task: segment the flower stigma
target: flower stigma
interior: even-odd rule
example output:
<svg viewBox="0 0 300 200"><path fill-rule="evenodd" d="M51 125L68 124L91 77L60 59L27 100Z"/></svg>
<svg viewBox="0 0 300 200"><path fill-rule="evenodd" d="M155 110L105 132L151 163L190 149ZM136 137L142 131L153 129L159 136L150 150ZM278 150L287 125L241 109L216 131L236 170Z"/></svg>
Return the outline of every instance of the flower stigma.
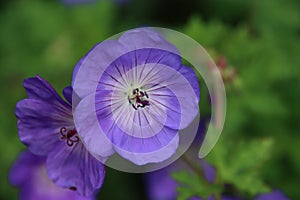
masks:
<svg viewBox="0 0 300 200"><path fill-rule="evenodd" d="M132 94L130 95L128 95L128 100L129 102L136 111L139 108L143 108L150 105L149 101L147 100L149 97L146 91L143 91L143 90L139 88L136 88L132 90Z"/></svg>
<svg viewBox="0 0 300 200"><path fill-rule="evenodd" d="M77 132L75 128L71 130L66 129L68 128L63 127L61 129L60 127L60 132L61 136L60 139L62 140L66 139L66 142L69 147L73 146L75 142L76 143L79 142L79 138L77 134Z"/></svg>

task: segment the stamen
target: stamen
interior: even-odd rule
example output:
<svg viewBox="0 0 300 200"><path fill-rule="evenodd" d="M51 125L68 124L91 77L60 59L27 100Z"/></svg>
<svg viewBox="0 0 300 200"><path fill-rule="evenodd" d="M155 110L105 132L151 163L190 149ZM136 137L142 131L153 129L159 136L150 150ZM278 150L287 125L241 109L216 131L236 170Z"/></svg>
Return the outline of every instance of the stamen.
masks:
<svg viewBox="0 0 300 200"><path fill-rule="evenodd" d="M66 144L70 147L74 145L74 143L75 143L79 142L79 138L77 134L77 132L75 128L71 130L66 129L68 128L63 127L61 129L60 127L60 132L61 136L60 139L62 140L66 139Z"/></svg>
<svg viewBox="0 0 300 200"><path fill-rule="evenodd" d="M144 108L145 106L149 106L150 104L148 100L147 100L149 97L146 91L144 91L138 88L132 90L132 95L127 97L129 102L136 111L139 108Z"/></svg>

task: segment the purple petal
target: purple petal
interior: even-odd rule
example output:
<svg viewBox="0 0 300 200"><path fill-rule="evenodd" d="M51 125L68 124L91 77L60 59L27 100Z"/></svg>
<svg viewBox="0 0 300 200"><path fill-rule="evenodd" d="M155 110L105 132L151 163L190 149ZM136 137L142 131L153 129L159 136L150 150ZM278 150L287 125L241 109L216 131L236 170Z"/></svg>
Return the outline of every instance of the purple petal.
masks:
<svg viewBox="0 0 300 200"><path fill-rule="evenodd" d="M22 152L19 156L17 160L15 162L10 171L9 178L10 181L12 185L17 186L21 186L27 184L29 180L27 178L33 176L34 173L33 168L34 168L38 165L40 165L44 164L46 158L37 156L34 155L29 152Z"/></svg>
<svg viewBox="0 0 300 200"><path fill-rule="evenodd" d="M47 158L46 166L47 168L47 172L51 180L53 180L55 184L64 188L68 188L72 190L76 190L80 195L89 196L94 194L102 185L104 180L105 174L105 168L103 164L98 161L87 152L85 148L81 142L76 143L73 147L69 147L63 142L58 142L55 149L50 152Z"/></svg>
<svg viewBox="0 0 300 200"><path fill-rule="evenodd" d="M146 147L146 145L142 145L136 144L132 146L134 146L138 145L138 148L145 148L145 150L150 152L144 153L137 153L134 151L129 151L122 149L117 146L115 146L115 150L124 158L128 160L129 160L137 165L144 165L150 163L157 163L162 162L166 160L172 156L175 153L179 143L179 138L178 133L168 144L161 148L155 151L149 151L148 148L153 148L151 145L150 147ZM152 145L155 143L151 142ZM156 145L154 148L157 148Z"/></svg>
<svg viewBox="0 0 300 200"><path fill-rule="evenodd" d="M23 85L25 89L29 99L36 99L45 101L49 103L67 106L69 105L59 96L55 90L47 81L42 78L38 76L37 76L33 78L29 78L25 79Z"/></svg>
<svg viewBox="0 0 300 200"><path fill-rule="evenodd" d="M52 148L55 141L59 140L59 136L58 134L61 127L67 127L72 126L72 112L70 107L64 107L62 104L59 108L57 105L42 101L34 99L25 99L17 103L15 113L18 119L18 127L20 140L29 147L30 151L38 155L46 155L48 151Z"/></svg>
<svg viewBox="0 0 300 200"><path fill-rule="evenodd" d="M177 49L174 45L167 41L158 33L154 30L150 28L144 27L146 28L139 28L128 31L123 33L123 35L119 38L119 42L130 48L132 50L151 48L159 49L171 52L175 54L179 55L179 53Z"/></svg>
<svg viewBox="0 0 300 200"><path fill-rule="evenodd" d="M68 86L63 89L63 94L66 100L67 100L70 105L72 105L72 100L73 90L71 86Z"/></svg>
<svg viewBox="0 0 300 200"><path fill-rule="evenodd" d="M75 125L78 133L80 136L81 140L92 154L99 160L104 163L107 157L111 156L114 152L112 143L108 139L99 125L96 114L94 110L94 99L95 101L94 95L90 95L85 98L76 106L74 114Z"/></svg>
<svg viewBox="0 0 300 200"><path fill-rule="evenodd" d="M29 152L23 152L18 158L15 162L10 171L10 180L12 184L20 189L19 198L21 200L36 200L40 199L47 200L70 200L68 199L77 200L95 200L95 196L87 197L79 196L76 192L58 187L47 177L45 167L45 158L41 157L37 157Z"/></svg>
<svg viewBox="0 0 300 200"><path fill-rule="evenodd" d="M83 62L79 65L76 65L75 70L73 74L72 86L75 93L81 98L82 98L95 92L100 75L104 72L105 68L110 65L113 61L125 52L127 52L126 48L116 41L112 40L107 40L100 43L95 46L86 56L86 57L81 60Z"/></svg>
<svg viewBox="0 0 300 200"><path fill-rule="evenodd" d="M177 195L177 193L176 189L178 185L175 180L171 177L171 171L170 167L166 167L166 168L161 169L154 172L146 173L145 176L146 186L146 190L149 200L172 200L176 199Z"/></svg>
<svg viewBox="0 0 300 200"><path fill-rule="evenodd" d="M216 175L216 169L203 159L200 160L201 166L202 167L205 177L209 183L213 183L215 179Z"/></svg>
<svg viewBox="0 0 300 200"><path fill-rule="evenodd" d="M279 190L273 190L272 192L264 194L262 194L256 197L255 200L288 200L290 199L283 194L285 193L283 193Z"/></svg>
<svg viewBox="0 0 300 200"><path fill-rule="evenodd" d="M189 67L182 65L181 69L180 67L179 73L181 73L186 79L190 84L194 91L196 96L198 99L199 102L200 96L200 90L199 86L198 79L194 71L191 67Z"/></svg>

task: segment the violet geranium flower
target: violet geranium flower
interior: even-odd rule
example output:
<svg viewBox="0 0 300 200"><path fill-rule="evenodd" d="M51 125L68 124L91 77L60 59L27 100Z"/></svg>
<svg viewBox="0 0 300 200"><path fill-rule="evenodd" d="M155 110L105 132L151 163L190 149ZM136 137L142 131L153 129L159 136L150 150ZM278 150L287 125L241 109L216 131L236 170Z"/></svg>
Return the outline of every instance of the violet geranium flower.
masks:
<svg viewBox="0 0 300 200"><path fill-rule="evenodd" d="M75 190L81 195L88 196L93 195L102 185L105 175L105 168L103 164L97 160L86 150L81 141L74 126L72 112L72 108L70 104L72 95L72 87L66 87L63 92L64 96L68 102L63 100L49 83L37 75L37 77L25 79L24 84L28 98L17 103L15 113L18 119L18 127L20 140L26 145L33 154L46 157L46 167L49 178L58 186Z"/></svg>
<svg viewBox="0 0 300 200"><path fill-rule="evenodd" d="M162 162L174 155L178 147L179 141L179 131L187 127L193 120L198 113L199 87L196 75L192 68L182 65L181 57L176 47L167 41L159 33L147 28L141 28L125 32L118 40L106 40L95 46L75 67L73 75L73 81L74 95L80 98L78 102L74 102L75 106L74 119L79 134L89 151L95 156L104 157L117 153L124 158L138 165Z"/></svg>
<svg viewBox="0 0 300 200"><path fill-rule="evenodd" d="M93 200L96 198L93 196L88 197L82 196L77 194L77 192L62 188L55 185L48 177L46 173L46 167L45 163L47 158L34 155L28 151L21 153L10 170L9 179L12 184L20 189L19 196L19 200L41 200L39 199L48 200Z"/></svg>

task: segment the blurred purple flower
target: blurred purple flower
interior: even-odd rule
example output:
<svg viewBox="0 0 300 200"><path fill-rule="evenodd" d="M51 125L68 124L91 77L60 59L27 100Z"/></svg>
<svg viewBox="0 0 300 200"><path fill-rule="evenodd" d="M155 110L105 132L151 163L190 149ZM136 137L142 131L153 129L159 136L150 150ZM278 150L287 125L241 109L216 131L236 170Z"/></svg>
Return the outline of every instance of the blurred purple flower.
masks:
<svg viewBox="0 0 300 200"><path fill-rule="evenodd" d="M274 190L269 193L263 194L262 194L256 197L255 200L288 200L290 199L286 197L284 193L283 193L279 190Z"/></svg>
<svg viewBox="0 0 300 200"><path fill-rule="evenodd" d="M72 87L66 87L63 91L64 97L68 102L64 101L57 93L53 87L45 80L38 76L24 80L24 87L29 97L17 103L15 113L18 119L19 138L28 147L31 152L37 155L46 157L46 165L47 173L50 178L56 185L76 191L81 195L88 196L93 195L102 185L105 175L105 169L104 165L93 157L85 148L80 140L76 130L74 126L71 103L72 96Z"/></svg>
<svg viewBox="0 0 300 200"><path fill-rule="evenodd" d="M19 156L10 170L9 179L12 185L16 186L20 189L19 196L19 200L69 200L94 200L95 198L94 196L86 197L78 195L76 192L56 186L48 177L46 173L46 168L45 164L46 158L33 155L29 152L22 152Z"/></svg>
<svg viewBox="0 0 300 200"><path fill-rule="evenodd" d="M74 116L78 133L85 143L89 151L98 156L103 157L109 156L116 152L124 158L138 165L161 162L172 156L178 147L179 139L178 131L187 127L198 113L199 87L196 75L192 68L182 65L181 58L176 47L167 41L159 34L147 28L141 28L125 32L118 40L107 40L95 46L77 65L74 70L73 77L74 91L81 99L75 110ZM96 118L94 122L90 119Z"/></svg>

